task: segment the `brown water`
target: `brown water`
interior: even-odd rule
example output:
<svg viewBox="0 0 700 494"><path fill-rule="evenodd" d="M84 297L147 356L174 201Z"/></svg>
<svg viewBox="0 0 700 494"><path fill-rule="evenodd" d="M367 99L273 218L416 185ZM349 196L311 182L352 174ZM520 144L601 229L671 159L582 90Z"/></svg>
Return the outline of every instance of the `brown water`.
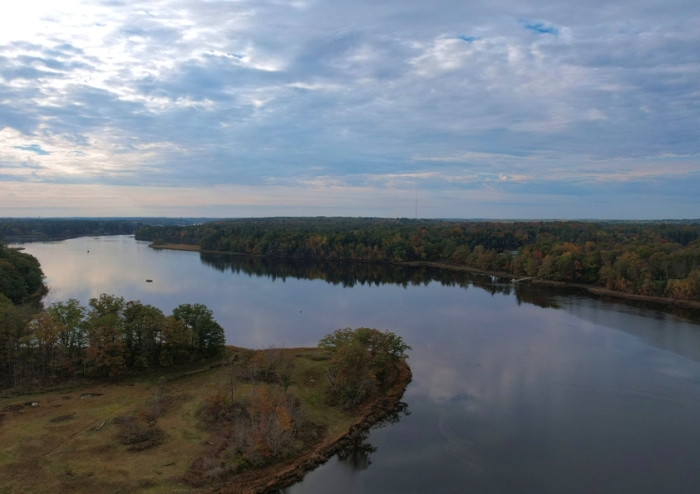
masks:
<svg viewBox="0 0 700 494"><path fill-rule="evenodd" d="M370 432L366 445L335 458L286 491L290 494L327 493L562 493L619 493L700 492L700 326L692 313L685 319L655 310L633 307L580 294L526 285L515 286L483 276L372 265L273 262L242 257L202 256L192 252L155 251L129 237L102 237L23 246L41 262L51 288L47 302L75 297L83 302L105 291L170 310L181 303L204 303L214 311L231 344L252 347L313 345L325 334L337 328L366 326L395 331L413 346L409 362L415 376L404 397L408 412L396 423Z"/></svg>

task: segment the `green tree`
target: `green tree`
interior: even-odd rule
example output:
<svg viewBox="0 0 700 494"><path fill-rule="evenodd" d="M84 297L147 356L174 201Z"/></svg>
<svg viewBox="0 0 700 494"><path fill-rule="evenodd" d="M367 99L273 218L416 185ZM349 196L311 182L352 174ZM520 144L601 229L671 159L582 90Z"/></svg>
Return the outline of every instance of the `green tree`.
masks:
<svg viewBox="0 0 700 494"><path fill-rule="evenodd" d="M411 349L399 335L386 331L382 332L376 329L363 327L355 329L346 328L337 330L321 339L318 345L332 353L326 376L329 386L329 395L332 402L347 407L354 406L362 402L378 388L391 384L398 370L400 360L408 358L406 351Z"/></svg>
<svg viewBox="0 0 700 494"><path fill-rule="evenodd" d="M198 341L197 334L181 320L179 320L171 315L164 320L161 331L159 354L159 365L167 367L189 359L194 353L198 347Z"/></svg>
<svg viewBox="0 0 700 494"><path fill-rule="evenodd" d="M15 372L13 372L14 366L18 361L20 347L19 342L23 335L26 320L23 314L12 302L9 298L0 293L0 381L7 385L17 385Z"/></svg>
<svg viewBox="0 0 700 494"><path fill-rule="evenodd" d="M183 322L187 328L192 330L197 337L198 354L202 357L209 357L217 355L224 349L225 343L225 336L223 328L214 320L212 311L202 304L182 304L173 310L173 317Z"/></svg>
<svg viewBox="0 0 700 494"><path fill-rule="evenodd" d="M63 328L59 335L59 343L61 354L67 360L62 364L65 368L74 370L81 365L84 354L84 350L87 345L87 332L84 319L86 314L86 308L80 305L77 299L70 299L65 302L56 302L48 307L47 312L51 318L60 323Z"/></svg>
<svg viewBox="0 0 700 494"><path fill-rule="evenodd" d="M85 363L89 374L99 376L115 376L121 374L126 367L128 356L124 327L124 315L125 303L124 298L106 294L102 294L97 298L92 298L89 302L90 310L87 319L87 333L89 345L86 352Z"/></svg>
<svg viewBox="0 0 700 494"><path fill-rule="evenodd" d="M126 303L124 310L124 325L125 343L129 357L128 366L143 369L159 364L159 343L165 322L165 316L161 310L150 305L144 305L138 301L131 301Z"/></svg>

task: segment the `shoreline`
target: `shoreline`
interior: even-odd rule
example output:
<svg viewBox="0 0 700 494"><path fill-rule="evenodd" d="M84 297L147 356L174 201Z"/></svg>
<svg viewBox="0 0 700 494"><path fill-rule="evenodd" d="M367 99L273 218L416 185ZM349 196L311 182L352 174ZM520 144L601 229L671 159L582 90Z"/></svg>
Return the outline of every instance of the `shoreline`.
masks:
<svg viewBox="0 0 700 494"><path fill-rule="evenodd" d="M511 273L482 270L470 267L432 261L411 261L393 262L333 259L318 259L303 257L291 257L265 256L253 254L203 250L197 245L185 244L164 244L160 245L148 244L154 249L188 251L209 254L218 254L255 257L269 257L277 259L310 260L317 260L331 262L368 263L389 264L398 266L427 267L495 276L502 278L514 278ZM672 298L628 293L608 289L602 286L581 283L544 280L535 277L522 282L565 288L575 288L585 290L591 294L601 296L607 296L622 299L654 303L669 306L700 310L700 301L685 300Z"/></svg>

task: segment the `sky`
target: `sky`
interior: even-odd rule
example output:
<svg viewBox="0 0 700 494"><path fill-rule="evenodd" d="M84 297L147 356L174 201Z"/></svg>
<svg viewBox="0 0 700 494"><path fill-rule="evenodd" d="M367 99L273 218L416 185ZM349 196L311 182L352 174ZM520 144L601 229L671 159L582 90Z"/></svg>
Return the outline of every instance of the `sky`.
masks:
<svg viewBox="0 0 700 494"><path fill-rule="evenodd" d="M382 217L624 219L700 218L700 6L698 0L533 1L395 0L375 1L273 0L166 0L136 1L24 0L0 6L0 216L378 216Z"/></svg>

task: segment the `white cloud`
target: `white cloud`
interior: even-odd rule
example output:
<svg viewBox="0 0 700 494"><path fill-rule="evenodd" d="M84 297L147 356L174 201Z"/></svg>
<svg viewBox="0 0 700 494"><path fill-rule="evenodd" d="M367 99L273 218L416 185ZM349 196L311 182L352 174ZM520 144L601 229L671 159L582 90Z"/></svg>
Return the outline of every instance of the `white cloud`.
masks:
<svg viewBox="0 0 700 494"><path fill-rule="evenodd" d="M447 193L454 188L512 191L525 186L534 197L546 190L578 188L570 194L596 193L589 183L634 184L649 194L651 181L699 187L700 99L696 84L700 74L700 9L678 0L641 6L631 0L615 9L540 1L526 7L506 1L495 4L443 0L436 5L412 1L355 4L340 2L215 1L171 0L124 2L28 0L7 8L0 24L0 180L105 184L191 185L284 183L302 187L371 187L406 190L419 185ZM544 28L528 30L524 18ZM21 148L37 145L48 155Z"/></svg>

